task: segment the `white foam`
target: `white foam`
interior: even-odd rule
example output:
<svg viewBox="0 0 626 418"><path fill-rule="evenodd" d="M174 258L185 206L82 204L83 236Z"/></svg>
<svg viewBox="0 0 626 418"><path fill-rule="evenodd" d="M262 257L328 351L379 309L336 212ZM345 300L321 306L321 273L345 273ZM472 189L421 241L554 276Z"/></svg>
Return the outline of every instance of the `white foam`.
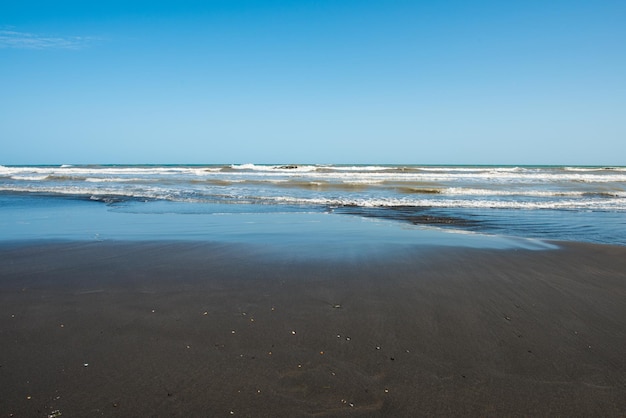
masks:
<svg viewBox="0 0 626 418"><path fill-rule="evenodd" d="M264 176L299 177L304 173L312 179L323 179L328 180L335 179L343 181L347 179L357 181L437 182L461 181L474 182L503 183L521 183L528 182L532 184L539 183L576 182L598 183L619 182L626 182L626 174L618 172L586 173L561 171L557 172L521 169L517 170L509 169L492 169L488 170L464 169L442 169L422 172L418 171L411 171L403 172L387 168L383 171L378 167L334 167L321 172L314 170L312 166L300 167L296 169L281 169L276 166L264 166L244 165L246 171L219 173L223 176L257 176L261 178Z"/></svg>
<svg viewBox="0 0 626 418"><path fill-rule="evenodd" d="M477 196L503 196L538 197L545 198L556 197L560 198L565 197L583 197L587 195L604 195L605 198L612 197L621 197L620 192L606 191L584 191L544 190L522 189L509 189L505 190L501 189L488 189L456 188L454 187L441 190L441 194L452 195Z"/></svg>
<svg viewBox="0 0 626 418"><path fill-rule="evenodd" d="M111 177L102 177L100 178L88 177L84 179L84 181L94 183L110 183L123 182L121 183L130 182L139 182L146 181L145 179L139 178L133 178Z"/></svg>
<svg viewBox="0 0 626 418"><path fill-rule="evenodd" d="M9 177L12 178L10 179L21 181L38 181L45 180L49 177L46 175L14 175Z"/></svg>
<svg viewBox="0 0 626 418"><path fill-rule="evenodd" d="M617 167L608 166L604 167L564 167L564 170L569 171L581 172L585 172L612 171L626 171L626 167Z"/></svg>
<svg viewBox="0 0 626 418"><path fill-rule="evenodd" d="M494 183L499 181L510 182L547 182L587 182L591 183L626 182L626 168L619 168L608 170L603 169L571 168L561 169L549 168L545 169L537 168L504 167L500 168L464 167L412 167L407 171L398 171L399 167L387 166L326 166L304 165L293 168L284 168L289 166L244 164L231 166L235 171L222 171L221 167L122 166L91 167L87 166L37 167L12 167L0 166L0 174L5 176L30 175L49 175L56 176L79 175L92 178L111 176L164 176L183 175L206 176L225 178L240 176L277 176L286 177L307 175L313 179L330 179L362 181L397 181L401 182L420 181L464 181L473 182L478 181ZM323 168L322 172L317 170Z"/></svg>
<svg viewBox="0 0 626 418"><path fill-rule="evenodd" d="M335 207L346 206L369 207L412 207L435 208L492 209L546 209L609 210L626 211L626 201L616 200L602 200L598 201L588 200L531 201L472 200L468 199L407 199L344 199L322 198L298 198L287 196L279 196L277 197L265 197L261 200L290 204L334 206Z"/></svg>
<svg viewBox="0 0 626 418"><path fill-rule="evenodd" d="M324 166L306 165L296 167L245 164L231 166L234 170L222 170L223 166L100 166L12 167L0 166L0 175L11 178L0 183L0 191L35 192L92 196L96 195L129 196L142 198L205 202L210 201L226 201L230 203L246 203L264 202L308 205L413 206L448 208L523 208L527 209L626 210L626 175L625 171L582 168L574 171L557 168L494 167L408 167L412 170L403 171L394 166ZM440 191L434 194L419 193L420 188ZM403 194L399 189L415 189L416 193ZM349 189L345 185L372 186ZM330 187L311 188L315 184ZM289 185L293 188L275 187Z"/></svg>

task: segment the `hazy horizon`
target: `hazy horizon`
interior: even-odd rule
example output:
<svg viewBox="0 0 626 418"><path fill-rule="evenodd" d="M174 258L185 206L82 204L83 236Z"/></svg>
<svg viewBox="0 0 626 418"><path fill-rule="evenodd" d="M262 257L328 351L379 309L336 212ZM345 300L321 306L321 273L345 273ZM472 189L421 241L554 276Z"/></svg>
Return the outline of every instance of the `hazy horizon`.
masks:
<svg viewBox="0 0 626 418"><path fill-rule="evenodd" d="M87 167L91 166L96 167L136 166L191 167L203 167L248 166L246 165L275 167L279 168L293 166L293 168L300 168L310 166L331 166L378 167L482 167L501 167L505 168L526 167L530 168L535 167L556 167L607 168L625 168L626 165L610 164L483 164L479 163L475 164L453 163L449 164L437 163L379 163L375 162L355 163L325 163L303 162L286 161L282 162L258 163L248 162L198 163L163 162L143 163L45 163L21 164L0 164L0 166L9 167Z"/></svg>

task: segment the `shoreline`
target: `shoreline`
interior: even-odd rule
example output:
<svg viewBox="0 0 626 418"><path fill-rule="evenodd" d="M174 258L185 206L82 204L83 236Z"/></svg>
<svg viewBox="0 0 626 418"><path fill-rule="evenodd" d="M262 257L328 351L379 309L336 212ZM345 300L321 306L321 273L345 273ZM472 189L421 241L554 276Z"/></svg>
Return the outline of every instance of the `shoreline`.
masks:
<svg viewBox="0 0 626 418"><path fill-rule="evenodd" d="M215 415L256 416L403 416L448 415L493 416L512 415L623 416L626 411L626 363L622 351L626 343L626 247L558 242L560 249L539 251L406 246L392 254L357 253L325 261L257 251L256 247L228 243L126 242L3 243L0 247L0 291L2 350L0 384L3 388L0 409L16 416L38 416L58 412L70 416L101 414L107 416Z"/></svg>
<svg viewBox="0 0 626 418"><path fill-rule="evenodd" d="M319 239L332 237L332 229L342 229L339 239L350 234L357 239L378 239L381 234L391 239L429 243L449 240L443 232L458 231L457 238L469 233L533 239L550 239L624 245L625 182L626 174L622 169L609 170L584 167L477 167L467 166L430 168L421 166L404 167L378 166L323 167L287 165L259 166L243 164L227 167L153 166L87 166L39 168L27 167L4 168L0 197L4 217L0 221L4 239L49 237L71 239L168 239L176 236L185 239L249 242L267 234L280 239L291 239L294 231L304 230ZM369 222L388 223L389 228L374 228ZM420 229L418 234L404 234L400 229Z"/></svg>

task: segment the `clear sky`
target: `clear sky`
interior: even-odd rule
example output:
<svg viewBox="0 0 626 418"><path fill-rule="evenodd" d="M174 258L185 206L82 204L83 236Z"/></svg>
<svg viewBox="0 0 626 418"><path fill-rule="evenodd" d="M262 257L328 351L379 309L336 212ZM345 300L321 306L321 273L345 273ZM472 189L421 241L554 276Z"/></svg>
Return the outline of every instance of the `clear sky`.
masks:
<svg viewBox="0 0 626 418"><path fill-rule="evenodd" d="M0 164L125 163L346 163L447 164L563 164L626 165L626 1L531 0L497 1L304 0L262 1L219 0L195 1L19 1L0 1Z"/></svg>

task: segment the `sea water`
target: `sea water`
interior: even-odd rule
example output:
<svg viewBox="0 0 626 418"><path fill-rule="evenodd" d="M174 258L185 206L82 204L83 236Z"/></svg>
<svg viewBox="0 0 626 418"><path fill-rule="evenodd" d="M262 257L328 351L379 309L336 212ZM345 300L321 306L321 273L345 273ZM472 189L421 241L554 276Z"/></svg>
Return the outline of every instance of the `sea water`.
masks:
<svg viewBox="0 0 626 418"><path fill-rule="evenodd" d="M340 245L347 240L364 243L378 238L381 242L457 245L499 246L523 242L532 247L538 240L566 240L626 245L626 167L567 167L335 165L245 165L180 165L0 166L0 239L195 239L229 241L288 242L306 239Z"/></svg>

